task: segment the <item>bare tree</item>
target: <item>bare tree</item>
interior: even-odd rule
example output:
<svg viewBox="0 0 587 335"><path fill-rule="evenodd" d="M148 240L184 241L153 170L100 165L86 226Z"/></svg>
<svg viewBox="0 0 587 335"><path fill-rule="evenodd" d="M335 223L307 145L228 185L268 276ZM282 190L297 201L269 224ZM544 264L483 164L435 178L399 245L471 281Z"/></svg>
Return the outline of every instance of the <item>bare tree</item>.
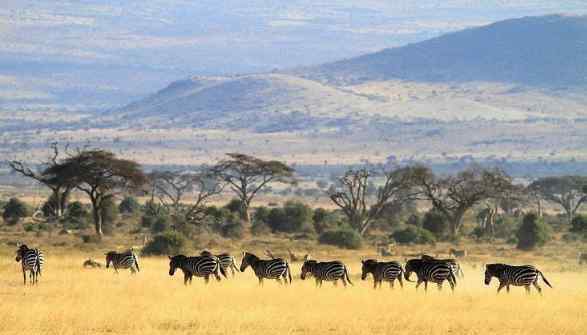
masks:
<svg viewBox="0 0 587 335"><path fill-rule="evenodd" d="M559 177L549 177L538 179L528 186L529 191L548 201L555 203L561 207L564 210L567 217L567 222L570 224L583 203L587 202L587 177L581 176L563 176Z"/></svg>
<svg viewBox="0 0 587 335"><path fill-rule="evenodd" d="M48 173L61 182L70 186L74 187L87 194L92 205L92 212L96 234L100 236L103 234L102 229L102 221L103 223L102 211L109 200L122 191L133 190L137 190L145 183L146 179L139 164L134 161L116 158L114 154L110 152L102 150L78 150L78 152L60 161L55 165L47 169Z"/></svg>
<svg viewBox="0 0 587 335"><path fill-rule="evenodd" d="M222 160L212 169L217 173L230 185L232 191L237 195L241 202L240 217L245 222L250 222L250 218L249 209L252 201L259 191L270 184L275 182L293 184L296 182L294 176L294 169L282 162L273 160L264 160L248 155L237 153L227 153L228 159Z"/></svg>
<svg viewBox="0 0 587 335"><path fill-rule="evenodd" d="M67 207L69 196L73 188L74 187L63 180L64 179L56 178L50 172L50 168L57 165L61 155L60 149L58 143L53 143L50 145L51 153L47 159L47 160L41 163L36 171L24 162L17 160L13 160L9 162L9 166L16 172L28 178L30 178L45 186L51 190L51 195L48 200L48 205L51 206L51 214L53 219L57 219L63 216Z"/></svg>
<svg viewBox="0 0 587 335"><path fill-rule="evenodd" d="M432 203L433 207L446 217L449 223L450 232L452 237L456 237L463 223L463 218L467 211L484 200L495 197L502 191L504 186L510 184L510 178L502 171L498 169L485 169L478 166L473 166L455 175L442 178L436 177L431 170L425 167L420 166L415 168L418 172L416 174L416 183L424 199L428 200Z"/></svg>
<svg viewBox="0 0 587 335"><path fill-rule="evenodd" d="M370 178L374 177L375 173L364 168L356 170L348 170L343 176L338 179L338 186L329 189L328 193L332 202L343 211L352 227L362 235L367 231L373 221L379 217L387 204L402 204L415 198L416 194L412 188L413 172L412 168L402 168L389 171L383 173L384 183L378 188L374 197L368 197L368 191Z"/></svg>
<svg viewBox="0 0 587 335"><path fill-rule="evenodd" d="M187 222L196 223L201 223L205 216L207 203L213 197L221 193L225 185L216 173L207 169L196 172L184 172L166 171L154 172L149 175L152 186L154 196L158 198L161 204L168 209L174 219ZM190 202L185 201L189 197Z"/></svg>

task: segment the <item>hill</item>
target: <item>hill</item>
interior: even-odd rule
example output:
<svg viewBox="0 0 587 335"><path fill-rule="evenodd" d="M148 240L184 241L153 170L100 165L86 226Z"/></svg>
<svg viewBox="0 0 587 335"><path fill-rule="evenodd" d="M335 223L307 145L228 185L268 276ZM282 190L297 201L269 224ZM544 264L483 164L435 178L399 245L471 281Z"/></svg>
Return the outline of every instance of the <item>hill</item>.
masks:
<svg viewBox="0 0 587 335"><path fill-rule="evenodd" d="M459 31L421 42L384 50L375 53L301 70L297 72L305 77L331 83L342 84L370 81L395 79L426 82L462 82L481 81L513 83L541 87L552 87L587 86L587 16L573 16L551 15L538 17L527 17L502 21L485 26Z"/></svg>

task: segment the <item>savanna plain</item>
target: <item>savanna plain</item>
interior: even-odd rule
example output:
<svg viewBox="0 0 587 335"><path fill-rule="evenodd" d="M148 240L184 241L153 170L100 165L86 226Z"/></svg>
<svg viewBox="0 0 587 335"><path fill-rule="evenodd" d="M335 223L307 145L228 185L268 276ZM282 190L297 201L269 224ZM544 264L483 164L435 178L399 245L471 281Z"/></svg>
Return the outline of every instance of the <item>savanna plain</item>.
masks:
<svg viewBox="0 0 587 335"><path fill-rule="evenodd" d="M38 286L23 286L19 265L8 252L2 252L0 259L0 334L9 334L304 334L583 334L587 326L587 287L585 283L586 272L574 263L563 264L543 258L532 260L544 273L555 288L551 289L541 282L543 297L535 292L527 296L522 288L514 288L510 294L496 295L496 280L486 287L483 283L483 266L481 262L464 263L465 277L459 280L456 291L452 294L447 286L440 292L432 285L426 294L421 288L417 292L413 283L404 283L405 287L392 289L386 285L381 289L373 290L370 276L365 282L360 279L360 252L335 255L348 264L354 285L346 288L328 283L318 290L312 280L300 280L300 263L292 263L293 283L287 287L268 281L260 288L250 269L220 282L213 281L208 285L196 278L191 286L184 286L181 271L170 277L167 258L140 258L141 272L133 277L127 270L116 275L112 269L84 269L80 266L85 256L76 252L50 255Z"/></svg>

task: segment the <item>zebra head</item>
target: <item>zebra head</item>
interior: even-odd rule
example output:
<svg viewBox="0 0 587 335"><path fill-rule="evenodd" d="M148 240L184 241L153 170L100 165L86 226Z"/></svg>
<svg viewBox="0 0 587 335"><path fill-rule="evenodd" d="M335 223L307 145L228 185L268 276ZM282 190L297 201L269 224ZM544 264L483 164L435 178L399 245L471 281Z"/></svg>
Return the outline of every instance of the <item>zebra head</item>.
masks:
<svg viewBox="0 0 587 335"><path fill-rule="evenodd" d="M17 245L19 246L16 252L16 256L15 258L16 262L20 262L23 257L24 252L25 252L29 249L27 245L18 243L20 244Z"/></svg>
<svg viewBox="0 0 587 335"><path fill-rule="evenodd" d="M106 268L109 268L110 263L113 262L114 264L114 257L115 257L117 253L114 251L109 251L111 252L105 253L106 259Z"/></svg>
<svg viewBox="0 0 587 335"><path fill-rule="evenodd" d="M412 281L409 279L412 272L417 272L417 271L421 266L423 261L420 259L412 259L408 261L407 262L405 266L404 277L406 281Z"/></svg>
<svg viewBox="0 0 587 335"><path fill-rule="evenodd" d="M169 276L173 276L177 268L181 268L183 265L187 257L183 255L177 255L173 257L169 256L170 263L169 264L170 269L169 270Z"/></svg>
<svg viewBox="0 0 587 335"><path fill-rule="evenodd" d="M200 256L205 256L212 257L213 255L210 251L206 250L203 250L200 254Z"/></svg>
<svg viewBox="0 0 587 335"><path fill-rule="evenodd" d="M311 276L315 266L317 263L317 261L315 260L305 260L303 264L301 270L301 279L304 280L305 280L306 276L310 275Z"/></svg>
<svg viewBox="0 0 587 335"><path fill-rule="evenodd" d="M374 259L369 259L365 260L361 259L362 267L362 271L361 280L366 280L367 277L369 273L370 273L374 274L375 268L378 262Z"/></svg>
<svg viewBox="0 0 587 335"><path fill-rule="evenodd" d="M491 281L492 277L499 277L502 268L502 264L487 264L486 266L485 275L485 279L484 281L485 285L489 285Z"/></svg>
<svg viewBox="0 0 587 335"><path fill-rule="evenodd" d="M253 254L247 252L243 252L243 255L241 263L240 270L242 272L244 272L249 265L253 266L252 265L259 260L259 258Z"/></svg>

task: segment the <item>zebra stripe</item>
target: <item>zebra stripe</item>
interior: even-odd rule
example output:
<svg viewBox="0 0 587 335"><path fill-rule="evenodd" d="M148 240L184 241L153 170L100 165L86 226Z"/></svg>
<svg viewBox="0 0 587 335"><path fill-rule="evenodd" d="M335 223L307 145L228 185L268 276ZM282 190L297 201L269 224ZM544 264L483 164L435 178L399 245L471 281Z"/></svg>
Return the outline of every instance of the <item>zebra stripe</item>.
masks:
<svg viewBox="0 0 587 335"><path fill-rule="evenodd" d="M134 274L140 271L138 260L138 258L132 249L122 253L118 253L114 251L111 251L105 254L106 256L106 268L109 268L111 262L117 274L119 269L130 269L131 273Z"/></svg>
<svg viewBox="0 0 587 335"><path fill-rule="evenodd" d="M347 286L347 282L352 285L347 268L341 261L319 262L315 260L305 260L301 269L301 279L303 280L310 275L314 277L316 281L316 286L321 287L323 281L333 281L336 286L339 279L342 281L345 287Z"/></svg>
<svg viewBox="0 0 587 335"><path fill-rule="evenodd" d="M455 277L464 278L464 274L462 269L460 265L456 260L456 259L449 258L451 259L438 259L434 257L427 255L422 255L421 258L422 260L433 261L444 262L448 264L451 268L452 272Z"/></svg>
<svg viewBox="0 0 587 335"><path fill-rule="evenodd" d="M369 259L367 260L362 260L362 274L361 279L365 281L369 273L373 275L374 281L374 290L377 286L381 287L383 281L386 281L390 283L390 287L393 288L396 278L399 282L401 287L403 288L403 283L402 276L403 270L401 266L398 262L393 261L389 262L379 262L374 259Z"/></svg>
<svg viewBox="0 0 587 335"><path fill-rule="evenodd" d="M206 283L208 283L210 276L214 276L219 282L221 279L218 273L220 271L225 278L227 277L225 272L220 265L218 257L212 256L204 256L188 257L184 255L177 255L170 258L170 266L169 275L173 276L177 268L182 270L184 274L184 284L190 283L191 284L193 276L200 277L204 277Z"/></svg>
<svg viewBox="0 0 587 335"><path fill-rule="evenodd" d="M538 277L540 276L547 285L552 288L551 285L539 269L531 265L515 266L504 264L486 264L485 279L485 284L489 286L492 277L496 277L499 281L499 286L496 293L499 293L504 286L509 294L510 286L524 286L527 293L530 293L530 285L534 286L541 295L542 290L538 283Z"/></svg>
<svg viewBox="0 0 587 335"><path fill-rule="evenodd" d="M445 280L448 281L453 292L456 285L456 279L450 265L445 262L423 260L421 259L412 259L407 262L405 266L404 277L407 281L411 281L409 278L412 272L415 272L417 276L416 290L424 282L425 291L427 291L428 282L432 282L437 284L439 290L442 290L442 284Z"/></svg>
<svg viewBox="0 0 587 335"><path fill-rule="evenodd" d="M246 252L244 254L241 262L240 271L244 272L249 265L252 268L259 281L259 285L263 285L263 279L274 279L281 283L281 277L286 284L292 282L291 271L288 262L280 258L276 258L269 260L261 260L254 254Z"/></svg>
<svg viewBox="0 0 587 335"><path fill-rule="evenodd" d="M39 249L31 249L27 246L23 244L19 248L16 253L16 261L21 263L22 268L24 285L26 285L26 272L29 271L29 281L31 285L38 283L38 278L42 273L42 269L44 265L44 257L43 252Z"/></svg>
<svg viewBox="0 0 587 335"><path fill-rule="evenodd" d="M232 273L233 277L235 275L236 271L238 271L235 258L231 255L227 253L223 253L218 255L214 255L210 252L206 250L205 250L200 253L200 256L216 256L219 260L221 268L227 273L229 268L230 269Z"/></svg>

